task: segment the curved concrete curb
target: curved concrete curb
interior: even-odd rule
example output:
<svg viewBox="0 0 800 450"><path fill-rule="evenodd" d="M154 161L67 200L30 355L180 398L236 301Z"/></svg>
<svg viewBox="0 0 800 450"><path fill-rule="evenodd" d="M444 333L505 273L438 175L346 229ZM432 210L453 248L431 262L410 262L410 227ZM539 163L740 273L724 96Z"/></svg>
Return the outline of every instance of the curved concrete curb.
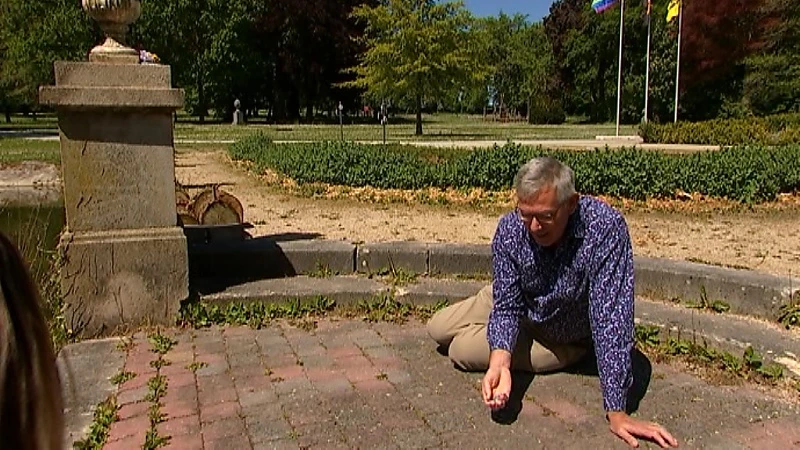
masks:
<svg viewBox="0 0 800 450"><path fill-rule="evenodd" d="M344 242L312 239L288 241L273 240L268 237L238 241L216 240L212 237L206 242L190 242L190 275L195 282L222 279L232 282L242 282L274 277L313 273L321 270L328 274L348 275L353 273L382 274L403 271L419 274L460 276L485 278L491 274L491 251L489 245L476 245L412 242L394 242L354 244ZM781 306L789 303L797 293L799 283L787 278L744 270L738 270L687 262L653 258L635 257L636 294L658 298L699 301L704 294L708 301L722 300L731 307L731 312L774 320L778 317Z"/></svg>

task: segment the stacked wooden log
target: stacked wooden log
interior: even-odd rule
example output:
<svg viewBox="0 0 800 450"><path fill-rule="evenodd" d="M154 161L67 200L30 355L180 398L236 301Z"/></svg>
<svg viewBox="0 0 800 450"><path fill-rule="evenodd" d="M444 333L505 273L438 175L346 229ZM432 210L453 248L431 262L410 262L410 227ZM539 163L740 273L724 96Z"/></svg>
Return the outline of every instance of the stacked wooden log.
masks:
<svg viewBox="0 0 800 450"><path fill-rule="evenodd" d="M234 196L229 193L219 189L219 185L206 186L191 196L186 187L176 184L176 200L178 217L181 225L216 225L239 224L243 223L243 208L241 202Z"/></svg>

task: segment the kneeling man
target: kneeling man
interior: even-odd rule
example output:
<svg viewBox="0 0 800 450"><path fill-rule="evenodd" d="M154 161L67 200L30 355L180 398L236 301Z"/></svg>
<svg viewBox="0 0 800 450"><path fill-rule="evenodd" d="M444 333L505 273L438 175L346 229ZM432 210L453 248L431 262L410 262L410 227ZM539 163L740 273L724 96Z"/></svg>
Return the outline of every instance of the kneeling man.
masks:
<svg viewBox="0 0 800 450"><path fill-rule="evenodd" d="M511 391L511 369L535 372L554 371L578 362L594 345L607 418L612 432L632 446L638 446L635 436L652 439L664 448L677 446L676 440L660 425L631 418L625 411L627 394L632 382L631 357L634 330L633 257L627 225L621 213L598 199L578 195L575 190L573 170L553 158L544 157L531 160L520 169L514 182L518 204L514 211L501 218L492 242L493 260L493 283L473 297L439 311L427 324L429 335L442 346L447 346L450 358L460 369L486 372L481 384L484 404L494 409L504 408Z"/></svg>

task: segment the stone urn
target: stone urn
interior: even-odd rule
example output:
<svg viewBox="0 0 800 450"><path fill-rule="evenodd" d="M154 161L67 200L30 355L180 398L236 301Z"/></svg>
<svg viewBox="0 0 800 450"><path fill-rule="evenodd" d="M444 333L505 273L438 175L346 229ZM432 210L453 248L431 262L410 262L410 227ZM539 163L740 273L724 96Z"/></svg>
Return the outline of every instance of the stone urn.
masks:
<svg viewBox="0 0 800 450"><path fill-rule="evenodd" d="M138 58L138 53L133 49L125 45L129 25L136 21L141 13L141 7L140 0L82 0L82 7L98 24L106 37L105 43L95 47L90 51L90 60L112 60L121 57L126 60L132 60L133 55Z"/></svg>

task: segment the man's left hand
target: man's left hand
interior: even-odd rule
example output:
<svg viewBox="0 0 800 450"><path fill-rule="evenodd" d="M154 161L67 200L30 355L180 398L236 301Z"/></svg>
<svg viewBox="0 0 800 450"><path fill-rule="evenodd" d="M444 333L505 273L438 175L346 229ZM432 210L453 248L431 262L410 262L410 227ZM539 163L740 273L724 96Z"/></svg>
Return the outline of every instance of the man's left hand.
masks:
<svg viewBox="0 0 800 450"><path fill-rule="evenodd" d="M661 425L651 422L647 422L635 419L624 412L620 411L612 411L607 414L611 431L627 443L633 448L637 448L639 444L636 437L649 439L657 443L663 448L674 448L678 446L677 440Z"/></svg>

